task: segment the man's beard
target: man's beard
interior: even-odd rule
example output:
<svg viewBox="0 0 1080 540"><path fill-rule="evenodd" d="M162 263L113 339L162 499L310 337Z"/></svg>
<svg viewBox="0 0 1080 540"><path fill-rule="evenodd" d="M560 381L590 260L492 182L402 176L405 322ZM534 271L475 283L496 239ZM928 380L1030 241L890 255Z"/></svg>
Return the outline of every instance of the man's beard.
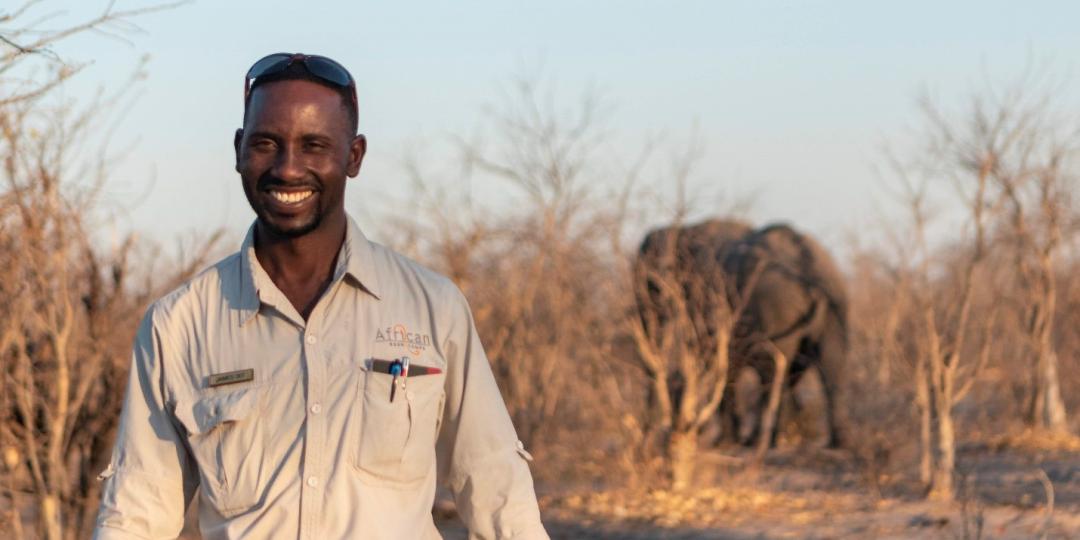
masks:
<svg viewBox="0 0 1080 540"><path fill-rule="evenodd" d="M290 228L282 228L261 214L259 218L260 223L267 231L276 236L284 238L296 238L307 234L318 228L321 223L323 216L321 211L317 210L309 220L301 225Z"/></svg>

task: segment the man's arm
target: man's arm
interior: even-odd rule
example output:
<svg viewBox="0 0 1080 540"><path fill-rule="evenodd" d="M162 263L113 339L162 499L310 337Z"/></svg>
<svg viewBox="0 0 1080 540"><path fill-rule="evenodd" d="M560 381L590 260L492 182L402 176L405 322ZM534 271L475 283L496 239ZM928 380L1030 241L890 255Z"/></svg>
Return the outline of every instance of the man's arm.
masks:
<svg viewBox="0 0 1080 540"><path fill-rule="evenodd" d="M98 540L176 538L182 529L185 509L197 485L197 475L190 463L185 445L164 407L162 376L162 359L173 353L166 336L161 335L153 322L154 305L142 319L135 341L131 370L117 436L110 465L101 475L104 484L94 537Z"/></svg>
<svg viewBox="0 0 1080 540"><path fill-rule="evenodd" d="M446 399L442 427L438 442L439 478L445 479L456 500L458 511L470 531L470 539L482 540L508 539L547 540L548 536L541 523L532 478L526 460L532 460L519 441L477 334L467 301L455 287L456 296L447 337L444 344L447 364Z"/></svg>

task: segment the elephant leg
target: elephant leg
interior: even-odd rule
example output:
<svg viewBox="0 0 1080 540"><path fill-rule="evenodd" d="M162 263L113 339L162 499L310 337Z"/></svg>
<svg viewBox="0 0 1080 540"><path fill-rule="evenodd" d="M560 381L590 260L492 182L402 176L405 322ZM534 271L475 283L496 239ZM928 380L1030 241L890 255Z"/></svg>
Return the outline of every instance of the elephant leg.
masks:
<svg viewBox="0 0 1080 540"><path fill-rule="evenodd" d="M738 370L732 389L734 398L731 402L731 416L734 429L732 433L736 442L749 447L757 437L757 433L763 393L763 385L761 375L757 369L748 365Z"/></svg>
<svg viewBox="0 0 1080 540"><path fill-rule="evenodd" d="M726 402L730 393L730 387L726 386L720 403L706 422L702 427L698 437L699 443L704 447L715 447L719 445L728 437L730 432L727 423L727 418L728 414Z"/></svg>
<svg viewBox="0 0 1080 540"><path fill-rule="evenodd" d="M782 430L784 426L793 421L798 421L801 417L803 405L799 399L795 389L805 370L804 368L800 369L793 365L789 370L786 382L783 388L779 409L777 413L777 417L773 427L771 438L771 447L777 447L779 434Z"/></svg>
<svg viewBox="0 0 1080 540"><path fill-rule="evenodd" d="M722 436L722 419L720 414L713 414L702 427L698 436L699 444L704 447L714 447L719 443Z"/></svg>
<svg viewBox="0 0 1080 540"><path fill-rule="evenodd" d="M829 435L829 446L835 448L843 447L848 443L847 436L848 421L846 407L844 376L847 359L847 342L843 327L835 317L830 316L820 343L821 355L818 365L825 396Z"/></svg>
<svg viewBox="0 0 1080 540"><path fill-rule="evenodd" d="M791 394L789 385L785 385L779 398L780 402L775 414L775 418L771 425L770 441L769 448L775 448L778 446L779 434L786 423L797 414L792 410L797 408L793 395Z"/></svg>
<svg viewBox="0 0 1080 540"><path fill-rule="evenodd" d="M793 418L798 418L804 407L799 395L797 389L802 381L810 364L815 359L809 358L801 351L794 361L790 365L785 387L784 406L790 409Z"/></svg>
<svg viewBox="0 0 1080 540"><path fill-rule="evenodd" d="M739 438L740 420L735 402L736 396L735 385L729 382L725 390L717 415L721 428L720 436L717 442L730 443L734 444L739 442Z"/></svg>
<svg viewBox="0 0 1080 540"><path fill-rule="evenodd" d="M771 421L771 430L769 434L769 449L778 447L779 434L785 424L794 418L798 418L801 405L798 401L794 391L795 386L805 370L798 368L796 364L789 363L784 379L784 383L780 387L780 394L778 398L778 405L774 413L774 417ZM762 421L765 422L769 409L768 399L772 399L766 394L761 407L764 412Z"/></svg>

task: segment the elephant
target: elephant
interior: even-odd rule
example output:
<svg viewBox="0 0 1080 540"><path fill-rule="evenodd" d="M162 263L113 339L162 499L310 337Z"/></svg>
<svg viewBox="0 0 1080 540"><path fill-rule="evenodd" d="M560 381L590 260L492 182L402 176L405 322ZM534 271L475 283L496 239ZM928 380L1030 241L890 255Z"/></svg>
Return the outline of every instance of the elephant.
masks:
<svg viewBox="0 0 1080 540"><path fill-rule="evenodd" d="M664 323L672 317L668 303L663 301L659 278L672 277L683 288L682 294L688 297L693 294L692 288L696 286L701 277L724 269L723 264L731 248L735 247L740 239L753 231L752 226L742 221L716 219L684 227L656 229L647 234L640 247L634 266L636 299L647 333L654 334L660 330L655 325ZM694 305L697 311L708 312L712 305Z"/></svg>
<svg viewBox="0 0 1080 540"><path fill-rule="evenodd" d="M784 223L772 224L756 229L743 221L714 219L686 226L661 228L651 231L642 242L635 262L636 300L646 334L657 335L671 318L670 303L664 303L659 278L670 275L679 285L692 320L701 321L706 328L714 329L716 302L727 302L729 306L743 306L732 332L728 384L717 415L723 435L747 441L758 430L755 411L735 413L734 384L741 369L753 369L767 387L775 373L771 350L761 346L767 340L790 361L784 386L788 393L810 367L817 370L824 390L829 446L836 447L845 444L846 415L843 376L848 354L847 300L844 279L827 251L813 239ZM669 384L677 401L681 383L675 373ZM762 394L755 408L760 411L766 396ZM704 342L705 349L716 342ZM776 433L756 435L774 437Z"/></svg>

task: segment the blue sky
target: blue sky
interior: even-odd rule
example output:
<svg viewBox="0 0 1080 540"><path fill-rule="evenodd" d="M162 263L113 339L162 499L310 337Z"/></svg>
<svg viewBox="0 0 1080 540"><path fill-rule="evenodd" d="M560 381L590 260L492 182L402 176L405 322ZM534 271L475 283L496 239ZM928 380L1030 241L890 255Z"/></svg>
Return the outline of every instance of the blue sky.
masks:
<svg viewBox="0 0 1080 540"><path fill-rule="evenodd" d="M596 87L611 110L605 125L612 138L612 152L634 153L646 139L659 138L675 148L697 127L706 151L693 179L703 189L756 194L751 216L757 221L787 219L831 241L872 225L885 196L880 187L881 144L903 136L916 121L914 98L925 88L948 104L959 103L986 79L1008 82L1033 63L1065 83L1061 103L1080 107L1080 88L1072 80L1080 63L1080 3L1062 2L651 1L443 2L299 2L202 0L136 20L143 32L125 35L130 43L87 34L63 43L56 51L72 61L94 61L64 93L76 97L121 83L142 54L149 54L148 77L113 138L115 148L133 145L133 153L117 168L107 195L119 206L131 208L120 221L165 241L184 232L225 227L236 242L252 218L232 167L231 137L241 118L242 75L254 60L269 52L296 51L328 55L347 65L359 82L362 132L369 137L369 153L359 179L350 188L346 205L366 229L379 230L386 199L406 200L409 186L399 162L406 146L417 148L436 181L456 180L439 140L472 132L483 123L482 106L496 100L509 78L540 65L570 106L585 87ZM71 3L60 22L85 17L105 4L91 0ZM117 0L117 8L140 7L147 1ZM641 226L658 224L666 217L658 213Z"/></svg>

